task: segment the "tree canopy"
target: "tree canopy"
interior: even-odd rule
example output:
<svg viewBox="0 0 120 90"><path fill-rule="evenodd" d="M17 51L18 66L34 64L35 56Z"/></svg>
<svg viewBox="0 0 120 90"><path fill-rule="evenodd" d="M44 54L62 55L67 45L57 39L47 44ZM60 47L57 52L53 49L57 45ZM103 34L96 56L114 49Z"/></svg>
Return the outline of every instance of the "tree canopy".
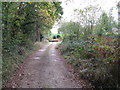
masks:
<svg viewBox="0 0 120 90"><path fill-rule="evenodd" d="M58 2L25 2L3 2L2 5L2 18L3 38L3 46L4 50L5 48L7 49L11 47L14 47L14 45L23 45L27 44L27 41L31 40L35 42L36 41L40 41L40 34L42 35L46 33L50 33L50 28L51 30L53 23L54 25L55 20L58 20L61 16L63 12L62 11L62 7L59 5L62 3Z"/></svg>

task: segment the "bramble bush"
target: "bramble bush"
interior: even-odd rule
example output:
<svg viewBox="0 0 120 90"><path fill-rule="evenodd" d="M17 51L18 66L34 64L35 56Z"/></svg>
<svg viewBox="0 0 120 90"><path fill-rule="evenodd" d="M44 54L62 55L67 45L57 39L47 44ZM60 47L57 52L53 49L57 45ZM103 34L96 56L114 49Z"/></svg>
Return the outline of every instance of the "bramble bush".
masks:
<svg viewBox="0 0 120 90"><path fill-rule="evenodd" d="M103 36L101 40L95 35L90 35L86 41L82 41L62 42L59 46L59 48L61 52L61 54L65 56L65 59L69 60L67 61L74 66L74 70L76 73L80 73L78 74L85 79L89 80L96 88L116 88L120 86L120 84L118 82L118 77L120 74L118 68L118 59L117 52L118 48L115 48L116 44L114 43L117 38L112 39L109 41L105 41L106 39L107 38ZM112 42L112 44L107 43L109 42ZM94 40L93 38L94 36Z"/></svg>

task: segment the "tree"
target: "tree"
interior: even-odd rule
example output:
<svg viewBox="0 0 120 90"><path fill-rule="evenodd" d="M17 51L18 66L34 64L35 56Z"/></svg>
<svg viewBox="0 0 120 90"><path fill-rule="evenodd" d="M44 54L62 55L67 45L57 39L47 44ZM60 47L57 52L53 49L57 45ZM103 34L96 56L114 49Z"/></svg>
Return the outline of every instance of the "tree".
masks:
<svg viewBox="0 0 120 90"><path fill-rule="evenodd" d="M98 17L98 15L100 11L100 8L93 6L89 5L91 6L87 6L86 8L82 9L78 9L74 10L75 12L76 17L78 18L78 22L83 26L84 26L84 31L82 32L86 35L94 34L94 27L97 23L99 15Z"/></svg>
<svg viewBox="0 0 120 90"><path fill-rule="evenodd" d="M37 41L42 41L42 40L45 35L50 33L50 29L51 29L53 25L56 20L60 19L62 12L62 7L59 5L62 3L56 2L2 2L2 24L1 22L2 27L2 31L3 35L2 36L3 38L2 43L2 55L3 53L2 60L3 70L2 74L3 78L3 84L9 78L7 77L15 66L20 63L22 58L26 55L28 51L33 50L34 44Z"/></svg>
<svg viewBox="0 0 120 90"><path fill-rule="evenodd" d="M62 3L58 2L3 2L2 5L2 10L3 16L2 20L3 28L3 46L4 48L14 47L14 45L23 45L23 46L27 44L28 43L26 42L31 40L35 42L36 41L40 41L40 35L45 36L42 34L49 33L50 33L50 28L51 30L53 23L54 25L55 20L57 20L61 17L62 11L62 9L60 5ZM8 46L9 43L9 47Z"/></svg>
<svg viewBox="0 0 120 90"><path fill-rule="evenodd" d="M64 39L65 41L72 40L79 40L81 34L82 34L81 30L82 32L81 27L81 25L79 23L75 22L71 22L73 21L69 22L63 23L59 29L60 32L64 33Z"/></svg>

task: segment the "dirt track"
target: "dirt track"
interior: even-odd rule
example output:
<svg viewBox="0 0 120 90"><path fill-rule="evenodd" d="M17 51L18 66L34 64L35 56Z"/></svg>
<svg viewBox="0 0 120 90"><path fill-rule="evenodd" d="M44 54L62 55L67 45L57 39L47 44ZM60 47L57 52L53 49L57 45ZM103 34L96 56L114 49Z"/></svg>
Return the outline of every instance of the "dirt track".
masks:
<svg viewBox="0 0 120 90"><path fill-rule="evenodd" d="M52 43L45 46L41 49L31 55L27 58L26 59L23 66L21 66L22 68L16 72L18 73L12 76L14 77L11 77L12 80L9 83L11 84L7 86L9 87L16 88L82 88L82 84L79 83L78 80L75 80L74 75L69 71L67 66L64 61L64 59L63 59L55 48L56 47L56 43Z"/></svg>

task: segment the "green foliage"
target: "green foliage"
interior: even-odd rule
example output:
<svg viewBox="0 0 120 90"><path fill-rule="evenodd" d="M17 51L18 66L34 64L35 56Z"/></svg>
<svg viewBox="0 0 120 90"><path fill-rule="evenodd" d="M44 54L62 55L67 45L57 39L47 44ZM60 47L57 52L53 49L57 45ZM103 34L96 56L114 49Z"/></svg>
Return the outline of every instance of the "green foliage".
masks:
<svg viewBox="0 0 120 90"><path fill-rule="evenodd" d="M62 7L59 5L62 3L58 2L2 2L2 19L3 41L2 49L3 57L3 82L4 82L9 79L8 78L7 75L9 75L12 70L13 70L15 66L19 64L27 52L31 50L35 47L33 46L36 41L41 41L45 34L46 35L50 33L50 29L51 29L54 22L60 18L62 13Z"/></svg>
<svg viewBox="0 0 120 90"><path fill-rule="evenodd" d="M113 18L109 17L108 16L106 13L103 13L100 18L99 22L98 29L97 33L102 35L106 35L110 32L112 32L112 27L115 27L112 25L112 21L113 22L115 21L111 19Z"/></svg>
<svg viewBox="0 0 120 90"><path fill-rule="evenodd" d="M120 54L119 52L120 44L118 44L120 39L119 38L119 34L115 34L112 30L112 28L117 28L117 23L113 18L113 17L105 13L101 13L103 14L98 18L96 20L94 16L95 16L97 12L90 14L92 12L97 10L96 8L92 7L88 7L82 10L75 10L77 11L77 15L80 16L78 22L67 22L63 23L59 29L59 30L63 35L63 39L62 43L60 43L59 47L58 47L61 52L61 53L68 61L68 63L72 64L74 67L74 71L76 72L82 77L88 80L97 88L116 88L120 87L120 83L118 78L120 75L118 67L120 64L119 60Z"/></svg>
<svg viewBox="0 0 120 90"><path fill-rule="evenodd" d="M68 63L72 64L74 67L74 71L78 73L79 73L80 76L90 81L95 87L104 88L114 88L119 87L119 83L117 82L120 80L115 77L119 77L115 74L120 75L116 73L120 72L119 71L117 68L118 66L118 62L117 60L118 56L116 54L117 49L113 47L115 46L113 43L113 46L106 43L103 43L104 40L100 40L99 43L97 40L93 42L92 36L96 39L98 39L94 37L98 37L95 35L96 36L91 35L91 36L88 36L89 40L83 41L87 43L82 43L82 41L77 42L73 41L72 43L70 42L62 42L59 47L59 48L61 52L65 57L68 61ZM91 41L90 39L91 37Z"/></svg>
<svg viewBox="0 0 120 90"><path fill-rule="evenodd" d="M81 27L81 25L79 23L73 22L66 23L68 22L62 24L61 28L59 28L59 31L64 33L63 37L64 39L63 38L64 41L69 39L70 40L74 40L72 39L77 40L81 37L78 35L82 34L80 29ZM64 36L65 36L65 37L64 38ZM73 37L74 37L74 38L73 39Z"/></svg>

